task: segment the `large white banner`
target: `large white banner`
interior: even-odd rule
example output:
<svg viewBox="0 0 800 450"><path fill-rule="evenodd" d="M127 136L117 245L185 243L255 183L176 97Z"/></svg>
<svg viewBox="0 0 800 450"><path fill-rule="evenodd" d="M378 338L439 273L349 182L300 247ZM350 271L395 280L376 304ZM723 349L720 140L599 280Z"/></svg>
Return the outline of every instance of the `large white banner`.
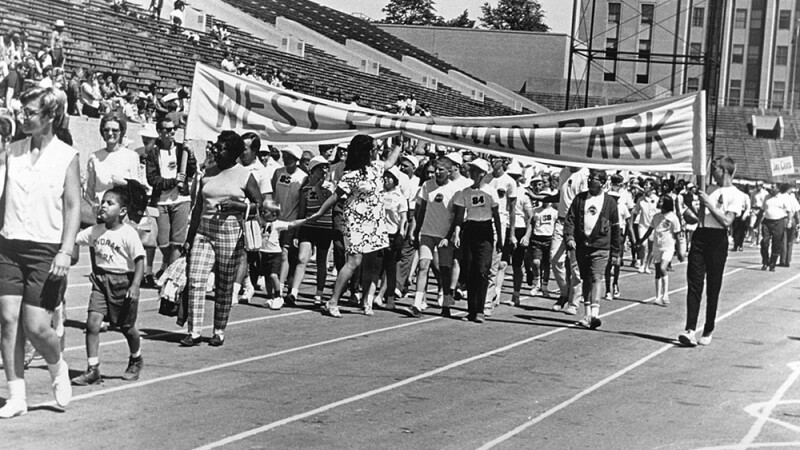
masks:
<svg viewBox="0 0 800 450"><path fill-rule="evenodd" d="M195 70L187 130L187 139L214 140L221 130L232 129L238 132L255 131L269 144L322 144L346 142L359 133L379 138L401 134L439 144L549 164L586 166L597 168L705 173L706 138L704 93L691 93L683 96L610 106L543 114L493 117L418 117L402 116L316 98L251 80L198 63Z"/></svg>

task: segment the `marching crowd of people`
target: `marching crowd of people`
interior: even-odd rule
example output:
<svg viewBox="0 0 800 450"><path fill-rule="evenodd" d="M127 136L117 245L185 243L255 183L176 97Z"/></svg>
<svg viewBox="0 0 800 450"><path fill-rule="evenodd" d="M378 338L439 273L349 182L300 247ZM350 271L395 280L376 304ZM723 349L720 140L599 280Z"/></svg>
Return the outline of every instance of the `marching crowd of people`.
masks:
<svg viewBox="0 0 800 450"><path fill-rule="evenodd" d="M123 380L137 380L144 365L137 322L140 288L159 289L163 301L177 305L179 323L188 325L181 347L201 345L207 292L214 291L212 346L224 346L230 309L239 302L254 302L254 293L264 290L264 306L273 310L296 305L312 259L316 264L314 304L330 317L341 318L340 303L346 297L368 317L380 308L419 317L429 306L429 280L435 280L438 314L450 318L458 301L466 299L467 313L460 320L482 324L501 304L519 306L528 295L555 299L551 309L580 317L576 324L593 330L602 325L599 300L620 298L619 274L625 255L641 274L655 272L655 304L669 305L669 274L674 256L687 260L687 321L678 341L685 346L710 345L731 229L736 251L759 226L764 269L774 270L781 254L787 266L800 209L785 184L766 195L759 184L751 197L733 184L736 164L725 156L711 162L712 183L705 192L685 180L575 167L556 169L536 164L524 166L508 158L449 148L445 149L399 137L381 141L362 134L339 146L320 146L316 153L291 144L280 148L264 143L257 134L224 130L208 146L202 163L175 137L178 121L166 114L138 134L142 145L126 146L127 118L117 110L103 115L98 123L104 146L90 155L82 182L78 156L66 125L67 94L53 87L36 87L21 93L19 110L0 109L4 174L0 202L0 345L10 396L0 411L2 419L27 413L24 373L26 340L46 360L58 405L68 405L72 387L101 381L99 343L104 325L125 335L131 355ZM92 270L86 332L88 370L71 380L63 357L65 275L78 258L78 245L90 248ZM704 329L696 335L703 285L708 299ZM510 265L511 296L501 291ZM331 292L326 291L328 271L337 273ZM154 268L156 250L161 251L161 268ZM408 295L410 307L397 305Z"/></svg>

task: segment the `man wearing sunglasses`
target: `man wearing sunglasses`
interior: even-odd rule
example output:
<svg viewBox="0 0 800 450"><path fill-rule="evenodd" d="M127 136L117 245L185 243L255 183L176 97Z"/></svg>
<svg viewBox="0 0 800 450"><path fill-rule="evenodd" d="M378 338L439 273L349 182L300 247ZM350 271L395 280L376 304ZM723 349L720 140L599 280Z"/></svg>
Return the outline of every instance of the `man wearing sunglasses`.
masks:
<svg viewBox="0 0 800 450"><path fill-rule="evenodd" d="M180 256L180 249L186 241L190 211L189 180L193 179L197 165L194 155L180 143L174 141L176 126L171 119L160 119L156 125L158 137L156 145L146 156L146 171L148 183L153 189L150 206L158 207L159 213L157 220L158 231L157 244L162 252L162 271Z"/></svg>

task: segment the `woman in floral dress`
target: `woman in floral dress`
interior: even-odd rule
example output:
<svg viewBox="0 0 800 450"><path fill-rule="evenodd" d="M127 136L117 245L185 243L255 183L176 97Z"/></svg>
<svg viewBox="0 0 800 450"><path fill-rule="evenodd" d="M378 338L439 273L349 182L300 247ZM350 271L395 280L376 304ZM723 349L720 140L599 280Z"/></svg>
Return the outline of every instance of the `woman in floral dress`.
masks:
<svg viewBox="0 0 800 450"><path fill-rule="evenodd" d="M309 222L320 217L341 198L346 198L343 216L345 224L344 233L345 249L348 260L338 273L332 296L323 309L330 315L337 318L341 317L338 307L339 299L355 270L361 265L363 256L388 247L388 236L384 228L383 185L382 180L383 172L394 165L400 153L400 146L395 147L384 161L376 160L374 140L370 136L357 135L350 142L343 175L333 195L328 198L317 213L310 217Z"/></svg>

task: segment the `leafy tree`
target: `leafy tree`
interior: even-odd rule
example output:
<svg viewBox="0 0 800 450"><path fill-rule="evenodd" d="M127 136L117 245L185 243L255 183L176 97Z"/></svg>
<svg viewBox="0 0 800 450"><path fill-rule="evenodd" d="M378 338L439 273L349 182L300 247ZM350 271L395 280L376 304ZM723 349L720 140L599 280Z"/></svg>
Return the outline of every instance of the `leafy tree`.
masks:
<svg viewBox="0 0 800 450"><path fill-rule="evenodd" d="M491 7L488 2L481 6L483 16L480 20L483 25L492 29L548 32L551 28L544 23L544 11L542 11L541 6L536 0L499 0L496 7Z"/></svg>
<svg viewBox="0 0 800 450"><path fill-rule="evenodd" d="M443 19L435 13L434 0L390 0L388 4L381 10L387 15L381 22L391 24L418 25L430 25L441 24Z"/></svg>
<svg viewBox="0 0 800 450"><path fill-rule="evenodd" d="M441 26L447 27L464 28L475 28L475 20L470 20L468 10L465 9L462 14L452 19L444 21Z"/></svg>

